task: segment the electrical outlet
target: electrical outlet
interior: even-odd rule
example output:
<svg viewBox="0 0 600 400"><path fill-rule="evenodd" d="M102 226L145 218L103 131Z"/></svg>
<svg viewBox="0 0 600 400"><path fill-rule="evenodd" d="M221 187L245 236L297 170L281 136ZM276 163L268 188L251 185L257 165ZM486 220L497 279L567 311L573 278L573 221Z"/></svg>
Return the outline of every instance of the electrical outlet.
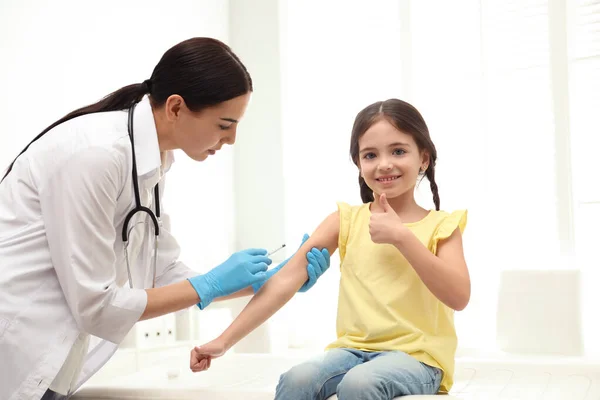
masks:
<svg viewBox="0 0 600 400"><path fill-rule="evenodd" d="M165 337L164 339L166 344L173 344L176 340L176 328L175 326L176 322L174 313L164 316L163 325L163 329Z"/></svg>
<svg viewBox="0 0 600 400"><path fill-rule="evenodd" d="M140 322L135 325L135 344L137 348L143 349L154 348L175 343L177 339L176 334L176 320L174 315L168 315Z"/></svg>
<svg viewBox="0 0 600 400"><path fill-rule="evenodd" d="M136 343L138 348L145 348L152 347L153 341L152 332L153 334L153 329L152 324L150 319L146 321L141 321L136 324Z"/></svg>

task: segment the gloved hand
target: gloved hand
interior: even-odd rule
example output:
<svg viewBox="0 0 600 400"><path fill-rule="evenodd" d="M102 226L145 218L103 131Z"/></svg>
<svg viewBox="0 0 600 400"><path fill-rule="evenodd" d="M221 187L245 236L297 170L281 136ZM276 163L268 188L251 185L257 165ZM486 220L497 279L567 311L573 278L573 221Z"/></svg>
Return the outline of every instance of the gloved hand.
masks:
<svg viewBox="0 0 600 400"><path fill-rule="evenodd" d="M201 299L198 305L202 310L209 305L215 298L230 295L251 285L263 282L267 279L266 271L272 260L266 257L267 251L264 249L247 249L235 253L229 257L226 261L205 274L188 279Z"/></svg>
<svg viewBox="0 0 600 400"><path fill-rule="evenodd" d="M305 292L312 288L318 279L330 266L330 256L328 250L325 248L320 251L316 248L312 248L306 255L308 263L307 267L308 279L298 291L299 292ZM266 272L267 277L264 281L255 283L252 286L255 293L262 287L267 280L278 272L291 258L290 257L274 268ZM303 237L300 247L307 241L310 235L306 234Z"/></svg>

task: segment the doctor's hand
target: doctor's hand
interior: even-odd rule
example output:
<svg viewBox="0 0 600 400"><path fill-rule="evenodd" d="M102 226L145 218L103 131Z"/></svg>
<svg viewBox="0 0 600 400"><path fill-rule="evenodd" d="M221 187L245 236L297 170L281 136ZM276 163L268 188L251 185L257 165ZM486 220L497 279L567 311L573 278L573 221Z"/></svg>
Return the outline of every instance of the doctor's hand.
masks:
<svg viewBox="0 0 600 400"><path fill-rule="evenodd" d="M212 359L222 356L227 350L227 349L224 343L218 338L202 346L193 348L190 355L190 368L194 373L204 371L210 368Z"/></svg>
<svg viewBox="0 0 600 400"><path fill-rule="evenodd" d="M330 255L327 249L319 250L316 248L312 248L306 255L308 263L307 268L308 279L298 291L299 292L305 292L312 288L319 278L330 266ZM291 258L290 257L274 268L266 272L268 278L264 281L258 282L252 285L254 293L258 292L265 282L278 272ZM304 234L300 247L309 239L309 234Z"/></svg>
<svg viewBox="0 0 600 400"><path fill-rule="evenodd" d="M246 249L233 254L226 261L205 274L188 279L196 291L200 299L199 307L203 309L209 305L215 298L230 295L251 285L265 281L268 277L266 272L268 267L272 262L271 259L266 256L267 252L265 249Z"/></svg>

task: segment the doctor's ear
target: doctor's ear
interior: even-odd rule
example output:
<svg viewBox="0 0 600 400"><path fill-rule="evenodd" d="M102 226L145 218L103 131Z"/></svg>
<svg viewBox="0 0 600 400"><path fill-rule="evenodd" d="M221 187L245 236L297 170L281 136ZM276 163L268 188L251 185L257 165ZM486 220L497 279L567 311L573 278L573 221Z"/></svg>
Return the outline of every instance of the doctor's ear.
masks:
<svg viewBox="0 0 600 400"><path fill-rule="evenodd" d="M178 119L182 111L185 110L189 111L187 107L184 99L179 95L172 95L167 98L165 105L165 110L166 116L169 121L173 121Z"/></svg>

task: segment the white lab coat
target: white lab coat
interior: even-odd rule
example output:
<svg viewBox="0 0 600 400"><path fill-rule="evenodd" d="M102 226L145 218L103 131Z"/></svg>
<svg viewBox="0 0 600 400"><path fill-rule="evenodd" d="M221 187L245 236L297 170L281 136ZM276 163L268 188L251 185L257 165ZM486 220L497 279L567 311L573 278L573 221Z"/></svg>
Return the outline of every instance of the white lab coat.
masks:
<svg viewBox="0 0 600 400"><path fill-rule="evenodd" d="M86 115L59 125L33 144L16 162L12 171L0 185L0 400L40 399L58 373L79 334L89 334L105 340L87 353L76 389L106 363L146 308L147 296L143 289L151 286L154 237L151 225L130 239L129 251L134 289L129 289L121 233L124 218L134 206L131 146L127 131L127 111L119 111ZM134 111L135 148L142 203L154 211L152 189L160 179L161 197L164 187L156 129L148 98L146 96ZM179 246L169 232L169 220L164 211L157 262L157 287L173 283L195 275L193 271L178 261ZM168 154L165 173L171 164L172 155ZM136 219L148 217L138 212Z"/></svg>

